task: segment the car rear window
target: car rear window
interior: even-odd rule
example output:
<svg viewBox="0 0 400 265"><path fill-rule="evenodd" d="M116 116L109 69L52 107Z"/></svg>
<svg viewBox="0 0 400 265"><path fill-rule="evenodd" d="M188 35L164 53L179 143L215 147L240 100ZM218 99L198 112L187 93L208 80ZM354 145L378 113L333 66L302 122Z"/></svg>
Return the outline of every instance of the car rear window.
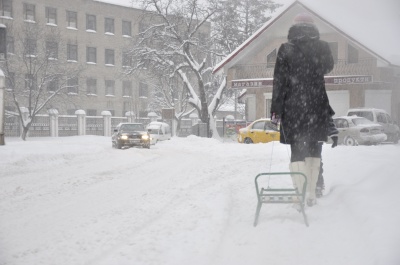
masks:
<svg viewBox="0 0 400 265"><path fill-rule="evenodd" d="M372 124L374 123L369 120L365 118L355 118L353 120L352 118L352 122L356 125L367 124Z"/></svg>
<svg viewBox="0 0 400 265"><path fill-rule="evenodd" d="M352 116L355 115L361 117L363 117L371 121L373 121L374 120L373 115L373 113L369 111L350 111L348 114L348 116Z"/></svg>

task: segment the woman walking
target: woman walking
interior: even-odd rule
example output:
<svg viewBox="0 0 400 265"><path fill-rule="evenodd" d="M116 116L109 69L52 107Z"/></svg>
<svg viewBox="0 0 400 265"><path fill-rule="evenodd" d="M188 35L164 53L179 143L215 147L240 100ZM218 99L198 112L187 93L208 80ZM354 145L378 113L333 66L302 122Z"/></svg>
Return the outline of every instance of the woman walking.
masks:
<svg viewBox="0 0 400 265"><path fill-rule="evenodd" d="M307 14L299 14L294 18L294 23L289 30L288 41L280 46L274 71L273 91L271 111L274 117L281 120L280 130L281 134L280 142L291 146L291 156L290 171L295 172L303 172L307 177L307 205L312 207L316 202L315 190L319 173L321 158L319 142L327 140L329 133L329 123L334 112L330 106L325 87L324 75L333 70L334 62L328 43L319 39L319 32L311 16ZM302 189L304 180L300 177L293 177L295 187Z"/></svg>

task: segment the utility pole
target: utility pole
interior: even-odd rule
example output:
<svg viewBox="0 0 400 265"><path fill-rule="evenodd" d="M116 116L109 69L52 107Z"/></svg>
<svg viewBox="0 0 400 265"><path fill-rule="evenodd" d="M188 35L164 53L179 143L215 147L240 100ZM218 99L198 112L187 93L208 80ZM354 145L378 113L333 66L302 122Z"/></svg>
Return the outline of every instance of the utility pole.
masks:
<svg viewBox="0 0 400 265"><path fill-rule="evenodd" d="M3 72L0 67L0 145L5 145L5 138L4 140L5 132L4 128L5 120L5 76ZM6 36L6 27L4 24L0 24L0 62L5 62L7 53L6 49L7 45Z"/></svg>

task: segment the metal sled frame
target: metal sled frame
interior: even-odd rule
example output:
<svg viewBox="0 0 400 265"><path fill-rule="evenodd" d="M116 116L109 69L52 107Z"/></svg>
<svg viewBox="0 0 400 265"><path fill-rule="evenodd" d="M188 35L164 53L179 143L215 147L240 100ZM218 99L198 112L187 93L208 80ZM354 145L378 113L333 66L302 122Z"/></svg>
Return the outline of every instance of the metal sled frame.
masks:
<svg viewBox="0 0 400 265"><path fill-rule="evenodd" d="M308 220L304 210L304 206L307 184L307 178L303 173L299 172L281 172L277 173L262 173L258 174L255 178L255 183L258 201L254 223L254 227L257 225L260 212L262 204L299 204L300 208L300 211L304 217L304 221L307 227L309 226ZM259 187L258 182L259 177L266 176L270 176L273 175L287 175L291 176L296 175L300 175L304 178L304 182L302 192L299 192L296 188L282 189L273 189L269 187L265 188Z"/></svg>

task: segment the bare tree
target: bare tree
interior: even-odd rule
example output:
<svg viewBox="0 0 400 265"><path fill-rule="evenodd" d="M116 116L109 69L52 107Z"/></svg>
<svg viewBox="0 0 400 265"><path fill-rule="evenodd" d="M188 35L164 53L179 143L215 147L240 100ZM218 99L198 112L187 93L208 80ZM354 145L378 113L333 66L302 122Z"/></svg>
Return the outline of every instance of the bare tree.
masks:
<svg viewBox="0 0 400 265"><path fill-rule="evenodd" d="M174 107L173 101L166 95L171 94L171 88L176 89L180 87L185 89L187 97L181 97L180 100L187 100L187 103L199 113L201 121L208 124L212 132L216 132L214 117L215 112L222 101L226 85L226 76L213 76L210 71L221 59L232 51L251 35L259 27L268 20L267 10L273 10L278 6L271 1L249 0L240 1L204 0L135 0L142 3L144 12L140 27L140 34L136 44L129 52L133 63L126 73L131 74L138 73L162 76L164 81L159 83L165 102ZM178 79L181 85L170 87L168 79ZM178 115L184 113L187 109L178 111Z"/></svg>
<svg viewBox="0 0 400 265"><path fill-rule="evenodd" d="M211 72L212 66L210 59L210 43L209 38L211 29L210 18L218 9L213 0L206 5L201 5L195 0L176 0L172 1L162 0L142 0L145 11L141 24L141 31L137 44L129 51L132 58L132 67L128 69L127 74L142 72L156 74L178 80L178 85L186 90L184 94L187 98L187 103L199 113L201 121L212 126L211 130L216 132L215 123L211 114L215 109L225 87L226 82L221 82L220 86L214 93L214 98L210 101L207 94L207 90L212 78ZM168 80L164 78L163 86L168 86Z"/></svg>
<svg viewBox="0 0 400 265"><path fill-rule="evenodd" d="M222 8L212 17L213 29L213 38L215 43L218 47L218 50L222 53L229 54L254 33L265 23L270 19L269 14L275 11L281 5L275 3L271 0L230 0L228 1L221 1Z"/></svg>
<svg viewBox="0 0 400 265"><path fill-rule="evenodd" d="M150 104L150 108L156 113L161 114L161 110L164 108L171 109L175 109L175 119L177 122L177 126L176 131L179 136L180 127L182 118L183 118L196 110L188 103L189 97L187 90L186 85L175 78L171 78L167 75L168 76L160 76L156 79L157 83L154 83L152 91L152 100Z"/></svg>
<svg viewBox="0 0 400 265"><path fill-rule="evenodd" d="M24 23L23 25L10 27L8 29L8 35L13 36L14 44L14 54L9 56L5 62L3 68L4 68L7 82L7 100L16 107L16 111L21 121L23 130L21 136L22 140L26 140L27 135L34 119L38 114L47 110L51 104L56 105L68 101L67 92L77 90L77 82L78 74L84 70L73 64L67 63L66 52L59 52L66 47L56 27L50 27L44 28L38 23ZM27 120L22 114L22 107L27 108Z"/></svg>

